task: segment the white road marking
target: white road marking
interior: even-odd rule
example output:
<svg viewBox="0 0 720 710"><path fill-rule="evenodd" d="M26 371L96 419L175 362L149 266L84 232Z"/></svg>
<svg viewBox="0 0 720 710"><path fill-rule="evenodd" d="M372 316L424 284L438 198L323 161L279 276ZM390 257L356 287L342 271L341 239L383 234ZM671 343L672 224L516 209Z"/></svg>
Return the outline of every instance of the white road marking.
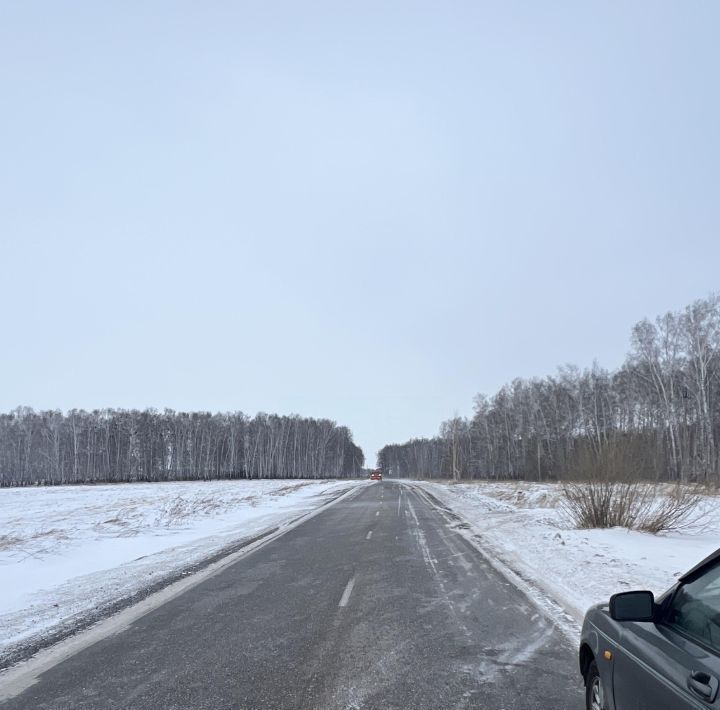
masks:
<svg viewBox="0 0 720 710"><path fill-rule="evenodd" d="M417 526L421 525L420 524L411 501L410 502L409 498L407 503L411 514Z"/></svg>
<svg viewBox="0 0 720 710"><path fill-rule="evenodd" d="M135 604L62 641L38 652L35 656L0 673L0 703L15 697L35 683L41 674L99 641L123 631L143 616L227 568L242 558L271 543L341 501L349 499L362 491L363 487L358 486L310 512L288 523L278 525L278 530L190 575L186 576Z"/></svg>
<svg viewBox="0 0 720 710"><path fill-rule="evenodd" d="M380 511L377 511L376 514L376 516L379 516L380 515Z"/></svg>
<svg viewBox="0 0 720 710"><path fill-rule="evenodd" d="M356 578L354 575L349 581L344 591L339 603L339 607L346 607L355 584Z"/></svg>
<svg viewBox="0 0 720 710"><path fill-rule="evenodd" d="M370 540L372 536L373 532L374 531L370 530L367 535L366 538L366 540Z"/></svg>

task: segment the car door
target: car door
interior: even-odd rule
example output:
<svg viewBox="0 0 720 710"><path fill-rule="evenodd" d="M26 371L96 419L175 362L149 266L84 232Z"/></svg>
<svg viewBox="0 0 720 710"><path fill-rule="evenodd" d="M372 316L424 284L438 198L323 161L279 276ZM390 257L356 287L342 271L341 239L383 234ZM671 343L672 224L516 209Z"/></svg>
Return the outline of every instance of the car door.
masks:
<svg viewBox="0 0 720 710"><path fill-rule="evenodd" d="M685 673L683 664L677 657L677 650L672 641L664 634L659 625L649 622L622 622L622 630L613 661L613 692L616 710L701 710L706 707L691 695L684 682Z"/></svg>
<svg viewBox="0 0 720 710"><path fill-rule="evenodd" d="M720 709L718 689L720 674L720 565L715 565L685 584L681 584L665 605L658 623L632 622L623 624L619 648L614 661L613 681L616 710L697 710Z"/></svg>

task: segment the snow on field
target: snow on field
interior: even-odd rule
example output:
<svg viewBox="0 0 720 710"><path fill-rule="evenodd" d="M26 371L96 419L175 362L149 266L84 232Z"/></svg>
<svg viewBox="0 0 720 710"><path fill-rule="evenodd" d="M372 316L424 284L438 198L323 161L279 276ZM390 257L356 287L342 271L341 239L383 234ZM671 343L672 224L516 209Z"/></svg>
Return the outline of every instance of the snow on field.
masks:
<svg viewBox="0 0 720 710"><path fill-rule="evenodd" d="M701 503L703 517L693 531L655 535L632 531L622 528L587 530L574 529L559 507L562 495L560 486L551 484L478 482L459 484L423 482L419 485L471 523L468 532L486 551L526 579L560 605L580 624L587 607L598 602L606 602L613 593L635 589L649 589L659 594L673 585L679 576L720 546L720 497L704 496Z"/></svg>
<svg viewBox="0 0 720 710"><path fill-rule="evenodd" d="M357 481L273 481L228 481L156 483L0 489L0 573L3 581L0 599L0 660L12 649L75 624L85 616L170 577L233 544L294 519L361 483Z"/></svg>

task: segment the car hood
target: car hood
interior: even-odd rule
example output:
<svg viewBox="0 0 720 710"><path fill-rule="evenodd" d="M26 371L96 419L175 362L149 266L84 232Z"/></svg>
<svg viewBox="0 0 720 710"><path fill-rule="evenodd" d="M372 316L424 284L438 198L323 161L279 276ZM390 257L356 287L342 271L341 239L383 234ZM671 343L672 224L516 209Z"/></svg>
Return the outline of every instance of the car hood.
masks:
<svg viewBox="0 0 720 710"><path fill-rule="evenodd" d="M593 605L588 608L585 615L586 620L592 617L598 613L603 611L607 612L609 608L609 602L602 602Z"/></svg>

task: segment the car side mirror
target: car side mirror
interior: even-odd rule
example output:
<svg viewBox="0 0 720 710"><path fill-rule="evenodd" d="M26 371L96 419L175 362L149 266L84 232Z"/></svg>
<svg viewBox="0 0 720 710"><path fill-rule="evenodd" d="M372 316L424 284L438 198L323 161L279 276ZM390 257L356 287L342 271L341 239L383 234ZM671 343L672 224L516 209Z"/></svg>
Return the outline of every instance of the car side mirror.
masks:
<svg viewBox="0 0 720 710"><path fill-rule="evenodd" d="M610 615L613 620L620 621L627 621L646 622L655 620L655 602L653 593L649 591L630 591L616 594L611 597L609 607Z"/></svg>

